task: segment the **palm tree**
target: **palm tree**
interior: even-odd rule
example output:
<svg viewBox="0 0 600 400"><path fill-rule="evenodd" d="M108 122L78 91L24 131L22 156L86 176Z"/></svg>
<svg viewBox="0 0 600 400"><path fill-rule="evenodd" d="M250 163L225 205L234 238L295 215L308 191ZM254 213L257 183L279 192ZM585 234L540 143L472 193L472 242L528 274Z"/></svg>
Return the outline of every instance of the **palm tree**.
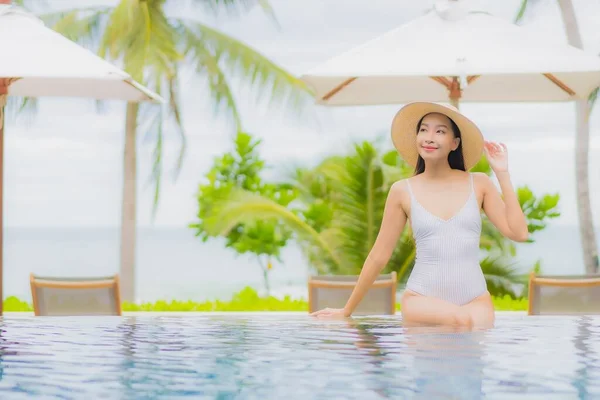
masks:
<svg viewBox="0 0 600 400"><path fill-rule="evenodd" d="M576 187L579 224L585 269L587 274L593 274L598 272L600 264L590 200L588 167L589 163L589 115L598 95L598 87L590 95L587 101L583 100L576 101L576 132L575 147ZM572 0L557 0L559 5L568 43L577 48L584 49L578 25ZM523 0L516 19L517 22L521 21L531 0Z"/></svg>
<svg viewBox="0 0 600 400"><path fill-rule="evenodd" d="M395 150L383 154L368 142L355 145L353 152L349 155L329 157L312 169L300 169L295 171L293 183L299 194L299 203L286 207L259 195L240 190L234 191L214 209L212 215L204 220L204 228L212 235L225 235L237 225L273 218L283 222L296 233L296 239L309 263L319 273L358 274L377 236L388 191L395 181L412 175L412 168L402 161ZM515 251L485 217L481 248L487 252L481 263L490 290L495 294L514 294L514 285L522 283L522 278L516 271L516 266L510 260ZM386 267L386 271L396 271L401 281L407 278L414 264L416 249L409 226L407 226ZM526 202L525 206L536 209L527 212L532 223L556 216L552 211L556 205L549 207L534 199L533 206ZM473 169L490 172L488 163L484 159Z"/></svg>
<svg viewBox="0 0 600 400"><path fill-rule="evenodd" d="M148 120L153 121L143 128L155 137L154 163L152 173L154 184L154 215L158 205L162 168L162 149L165 121L172 120L181 139L181 149L175 170L179 171L183 159L185 143L180 100L179 71L187 65L207 80L212 101L240 132L242 125L236 102L229 83L230 76L241 77L260 98L268 100L273 104L288 104L297 112L309 97L308 90L304 83L244 43L192 18L169 16L167 0L120 0L115 7L93 7L41 14L40 17L54 29L70 39L93 48L103 57L123 64L123 68L135 79L162 95L167 101L167 107L148 106L131 103L126 104L124 167L121 228L120 270L123 301L135 301L135 263L137 183L136 141L141 121ZM189 0L186 5L197 11L236 13L253 5L253 0ZM259 0L258 4L271 15L271 8L266 0Z"/></svg>

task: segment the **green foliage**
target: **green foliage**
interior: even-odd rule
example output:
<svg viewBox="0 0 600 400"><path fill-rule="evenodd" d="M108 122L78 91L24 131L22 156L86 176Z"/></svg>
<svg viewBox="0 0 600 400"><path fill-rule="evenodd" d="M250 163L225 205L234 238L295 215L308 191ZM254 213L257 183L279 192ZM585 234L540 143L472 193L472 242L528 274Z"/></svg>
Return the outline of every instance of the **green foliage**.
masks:
<svg viewBox="0 0 600 400"><path fill-rule="evenodd" d="M508 295L502 296L494 296L492 300L496 311L528 311L528 299L523 297L515 299Z"/></svg>
<svg viewBox="0 0 600 400"><path fill-rule="evenodd" d="M517 297L515 292L516 286L525 283L522 275L518 273L518 269L515 261L507 257L498 256L494 257L488 255L480 261L480 264L486 280L489 292L497 296L508 296L515 299Z"/></svg>
<svg viewBox="0 0 600 400"><path fill-rule="evenodd" d="M264 312L268 311L291 312L308 312L308 302L303 299L293 299L288 295L281 299L270 296L259 296L257 292L250 287L246 287L239 292L233 295L232 299L228 301L217 300L201 302L172 300L168 301L162 300L139 304L124 302L122 308L124 312L223 312L227 311L236 312ZM497 311L526 311L528 304L526 298L514 299L507 295L502 297L493 297L493 302ZM14 297L9 297L4 302L4 312L33 312L31 305ZM402 307L398 303L395 308L400 311Z"/></svg>
<svg viewBox="0 0 600 400"><path fill-rule="evenodd" d="M221 221L211 221L210 217L224 212L224 199L232 197L235 192L242 190L246 193L258 195L284 208L296 198L296 191L290 185L267 183L260 177L265 168L265 161L260 157L257 149L261 141L246 133L240 133L236 135L234 143L234 150L216 158L210 170L205 176L205 182L199 185L197 197L198 205L197 222L190 224L200 239L205 242L222 234L223 229L211 230L211 226ZM263 272L266 287L268 292L268 273L272 266L272 258L280 262L281 249L285 247L292 234L290 229L275 218L267 217L244 222L239 222L227 227L227 233L225 237L225 245L239 254L250 253L256 255Z"/></svg>
<svg viewBox="0 0 600 400"><path fill-rule="evenodd" d="M529 232L532 233L544 229L547 225L547 220L560 216L560 213L556 211L559 200L559 194L549 195L548 193L540 198L536 197L530 189L526 186L523 187L517 188L517 193L520 205L527 219Z"/></svg>
<svg viewBox="0 0 600 400"><path fill-rule="evenodd" d="M287 295L282 300L271 296L260 297L256 291L250 287L247 287L234 295L230 301L222 301L218 300L202 302L201 303L189 301L183 302L174 300L170 302L162 301L158 301L154 303L146 303L139 305L128 303L123 305L123 311L148 311L155 312L178 311L202 312L215 311L308 311L308 306L307 301L292 299Z"/></svg>
<svg viewBox="0 0 600 400"><path fill-rule="evenodd" d="M224 312L228 311L235 312L256 312L260 311L264 312L268 311L289 312L308 312L308 302L303 299L293 299L289 296L279 299L272 296L266 296L260 297L256 291L249 287L247 287L234 295L230 301L222 301L218 300L202 302L184 301L159 301L152 303L146 303L139 305L128 303L123 304L123 311L144 312ZM502 296L494 296L492 300L497 311L527 311L528 306L528 302L526 298L515 299L508 295ZM397 312L401 310L401 304L397 302L396 307Z"/></svg>
<svg viewBox="0 0 600 400"><path fill-rule="evenodd" d="M246 193L241 190L227 198L220 198L221 208L213 210L211 231L215 234L226 234L236 224L262 220L266 218L276 218L294 232L294 238L317 273L358 274L377 236L388 191L394 182L412 176L414 170L402 160L395 151L381 152L368 142L355 144L351 152L328 157L313 168L298 169L292 177L292 184L299 194L296 200L285 207L257 193ZM481 262L491 293L516 297L515 289L524 282L518 273L514 260L516 248L512 242L503 237L484 215L480 248L486 252ZM545 228L548 220L557 217L558 195L537 196L527 187L517 188L520 203L527 218L530 234ZM401 282L407 278L414 264L416 252L411 230L408 224L384 272L396 271ZM471 172L493 173L484 156Z"/></svg>
<svg viewBox="0 0 600 400"><path fill-rule="evenodd" d="M527 7L529 4L529 0L521 0L521 3L517 14L515 18L515 23L518 23L522 21L526 13Z"/></svg>
<svg viewBox="0 0 600 400"><path fill-rule="evenodd" d="M3 310L9 312L33 312L33 306L26 302L21 300L14 296L10 296L4 300L3 305Z"/></svg>

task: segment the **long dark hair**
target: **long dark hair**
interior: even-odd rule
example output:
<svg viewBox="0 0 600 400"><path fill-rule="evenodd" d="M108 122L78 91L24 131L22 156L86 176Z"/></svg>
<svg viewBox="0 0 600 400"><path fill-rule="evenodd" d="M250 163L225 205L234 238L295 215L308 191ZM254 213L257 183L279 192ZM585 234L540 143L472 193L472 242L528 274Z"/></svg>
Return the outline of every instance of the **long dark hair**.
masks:
<svg viewBox="0 0 600 400"><path fill-rule="evenodd" d="M450 152L448 156L448 162L451 168L466 171L463 154L462 145L462 139L460 129L452 119L448 117L451 124L451 128L455 138L460 138L459 144L456 150ZM425 170L425 163L423 158L419 154L417 164L415 168L414 175L422 174ZM416 134L418 134L421 125L423 120L429 114L425 114L419 121L416 128Z"/></svg>

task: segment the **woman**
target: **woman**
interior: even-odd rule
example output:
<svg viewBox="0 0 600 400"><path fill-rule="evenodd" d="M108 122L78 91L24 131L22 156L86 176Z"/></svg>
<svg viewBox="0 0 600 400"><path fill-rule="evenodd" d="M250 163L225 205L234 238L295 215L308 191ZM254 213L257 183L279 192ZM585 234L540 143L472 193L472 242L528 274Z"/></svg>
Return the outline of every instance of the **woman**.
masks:
<svg viewBox="0 0 600 400"><path fill-rule="evenodd" d="M411 225L416 245L416 261L401 299L404 324L415 325L493 326L495 317L493 305L479 262L479 245L481 233L481 209L504 237L523 243L528 237L527 223L509 177L507 149L505 145L485 141L478 127L455 108L434 103L418 102L406 105L396 115L392 124L392 139L396 148L405 161L415 167L415 176L392 184L387 198L379 234L364 264L356 286L343 309L324 309L311 314L318 317L349 317L387 263L408 219ZM502 191L502 197L487 174L466 172L481 159L482 151L486 154L488 161L498 180Z"/></svg>

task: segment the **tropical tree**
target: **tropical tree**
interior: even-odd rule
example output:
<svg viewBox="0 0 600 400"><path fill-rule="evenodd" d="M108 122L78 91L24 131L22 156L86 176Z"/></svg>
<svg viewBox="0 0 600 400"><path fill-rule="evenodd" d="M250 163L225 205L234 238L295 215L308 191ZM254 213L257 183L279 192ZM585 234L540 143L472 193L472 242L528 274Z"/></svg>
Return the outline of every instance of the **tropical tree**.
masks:
<svg viewBox="0 0 600 400"><path fill-rule="evenodd" d="M154 185L154 215L158 207L162 169L162 148L166 129L174 128L181 140L180 152L175 167L175 176L181 167L185 148L185 136L180 95L180 72L187 67L206 80L209 90L198 89L198 93L207 93L218 111L233 124L234 131L242 131L242 121L229 80L234 77L246 83L257 98L299 112L310 96L304 83L241 41L193 18L194 13L214 13L224 12L228 15L237 15L257 4L272 17L272 10L267 0L191 0L184 2L161 0L119 0L115 6L99 6L38 13L46 23L61 34L98 52L100 56L118 63L136 80L163 96L167 101L165 106L148 106L130 102L126 106L124 168L121 227L120 269L123 301L135 301L135 261L137 184L137 138L141 129L154 139L152 178ZM168 5L189 6L189 12L183 16L170 15ZM30 4L23 0L18 0L19 4Z"/></svg>
<svg viewBox="0 0 600 400"><path fill-rule="evenodd" d="M586 273L593 274L598 272L600 265L598 249L594 227L594 220L591 207L589 184L589 138L590 134L589 115L598 95L599 88L596 88L590 95L588 100L576 100L576 107L575 167L578 215L584 262ZM583 44L572 0L557 0L561 13L562 20L566 34L568 43L577 48L583 49ZM515 21L520 23L526 14L528 6L533 0L522 0L521 5Z"/></svg>
<svg viewBox="0 0 600 400"><path fill-rule="evenodd" d="M297 200L286 207L258 194L239 189L231 192L204 219L204 228L214 235L227 235L237 224L276 218L295 232L295 237L310 265L319 273L358 274L377 236L388 191L394 182L412 175L412 168L402 161L396 151L380 152L370 143L364 142L355 145L351 154L330 156L314 168L297 170L292 181L299 194ZM485 255L480 262L490 289L494 294L508 294L515 296L514 285L524 283L513 260L516 250L493 226L484 216L481 248ZM558 195L535 196L526 186L517 190L521 206L528 219L529 231L533 233L544 228L547 220L557 217ZM414 264L416 251L411 231L408 224L384 271L396 271L401 281L406 279ZM483 159L473 170L491 173L488 163Z"/></svg>
<svg viewBox="0 0 600 400"><path fill-rule="evenodd" d="M212 235L205 229L204 222L207 216L211 215L222 200L228 196L232 189L242 189L263 196L284 207L294 200L297 192L288 184L276 184L265 182L261 175L266 166L258 151L261 141L253 138L250 134L239 132L234 141L234 150L214 159L213 165L206 175L204 181L199 185L197 197L198 203L198 222L189 225L196 231L196 235L204 242L219 235ZM250 223L241 223L229 230L225 238L225 246L232 249L238 254L245 254L249 253L254 255L262 271L267 296L270 295L269 275L273 267L273 260L281 261L281 251L287 244L293 232L275 218L255 220Z"/></svg>

